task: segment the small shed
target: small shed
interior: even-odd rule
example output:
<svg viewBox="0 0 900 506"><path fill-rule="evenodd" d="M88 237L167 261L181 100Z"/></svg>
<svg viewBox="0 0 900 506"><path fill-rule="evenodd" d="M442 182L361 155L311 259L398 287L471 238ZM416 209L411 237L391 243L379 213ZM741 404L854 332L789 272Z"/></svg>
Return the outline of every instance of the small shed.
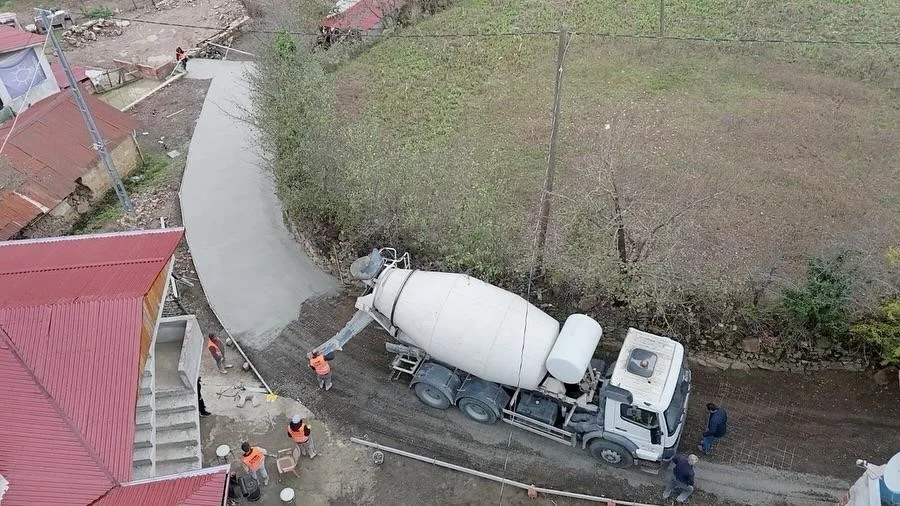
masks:
<svg viewBox="0 0 900 506"><path fill-rule="evenodd" d="M5 25L0 25L0 108L8 107L17 114L34 103L59 92L60 90L49 63L43 51L46 37Z"/></svg>

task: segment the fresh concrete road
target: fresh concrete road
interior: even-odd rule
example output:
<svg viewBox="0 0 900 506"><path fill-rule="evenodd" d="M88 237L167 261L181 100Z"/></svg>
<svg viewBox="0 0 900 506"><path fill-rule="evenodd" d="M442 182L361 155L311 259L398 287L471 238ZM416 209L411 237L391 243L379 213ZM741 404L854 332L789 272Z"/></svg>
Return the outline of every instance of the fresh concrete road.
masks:
<svg viewBox="0 0 900 506"><path fill-rule="evenodd" d="M188 78L212 80L190 144L180 194L184 226L195 265L211 307L229 333L243 344L259 348L276 338L284 327L298 317L300 305L311 296L327 294L337 289L337 282L319 269L300 249L282 220L282 209L256 141L256 131L244 119L251 105L246 74L253 69L251 63L196 59L190 61Z"/></svg>

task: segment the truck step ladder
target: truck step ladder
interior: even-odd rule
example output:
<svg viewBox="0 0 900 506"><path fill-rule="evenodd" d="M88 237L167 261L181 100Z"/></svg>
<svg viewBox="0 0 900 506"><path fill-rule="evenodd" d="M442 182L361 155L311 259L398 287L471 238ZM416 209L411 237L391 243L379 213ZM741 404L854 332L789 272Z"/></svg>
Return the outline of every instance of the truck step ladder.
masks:
<svg viewBox="0 0 900 506"><path fill-rule="evenodd" d="M391 367L392 371L390 376L390 380L395 380L399 378L404 374L414 376L423 362L424 362L424 357L416 354L411 355L399 354L394 357L391 363Z"/></svg>

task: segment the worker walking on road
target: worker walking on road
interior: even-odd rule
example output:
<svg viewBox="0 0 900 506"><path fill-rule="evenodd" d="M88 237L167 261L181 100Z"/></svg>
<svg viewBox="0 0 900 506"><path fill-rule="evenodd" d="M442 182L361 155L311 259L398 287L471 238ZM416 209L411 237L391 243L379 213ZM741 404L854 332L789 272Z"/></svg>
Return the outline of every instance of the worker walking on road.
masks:
<svg viewBox="0 0 900 506"><path fill-rule="evenodd" d="M713 403L707 403L707 407L709 415L707 429L703 434L702 440L699 446L699 450L705 454L710 452L714 441L725 436L727 431L727 413L723 408Z"/></svg>
<svg viewBox="0 0 900 506"><path fill-rule="evenodd" d="M318 350L314 350L308 354L309 362L309 367L314 370L317 375L319 387L327 391L332 388L332 376L331 367L328 356L322 355Z"/></svg>
<svg viewBox="0 0 900 506"><path fill-rule="evenodd" d="M215 361L221 374L227 374L227 369L233 367L225 362L225 348L219 338L213 333L209 333L208 336L207 347L212 357Z"/></svg>
<svg viewBox="0 0 900 506"><path fill-rule="evenodd" d="M310 435L311 431L309 426L305 422L299 414L294 414L288 426L288 436L295 442L300 455L308 455L312 460L316 455ZM298 456L295 460L299 460Z"/></svg>
<svg viewBox="0 0 900 506"><path fill-rule="evenodd" d="M265 456L268 454L266 450L255 446L251 446L248 442L243 442L241 446L243 453L241 459L244 469L249 473L251 477L257 480L262 477L262 485L268 485L268 474L265 465Z"/></svg>
<svg viewBox="0 0 900 506"><path fill-rule="evenodd" d="M675 498L676 504L684 504L694 490L694 466L699 460L696 455L692 454L686 457L682 455L676 455L672 461L674 468L672 473L662 495L663 503L668 505L670 496L674 493L678 494Z"/></svg>

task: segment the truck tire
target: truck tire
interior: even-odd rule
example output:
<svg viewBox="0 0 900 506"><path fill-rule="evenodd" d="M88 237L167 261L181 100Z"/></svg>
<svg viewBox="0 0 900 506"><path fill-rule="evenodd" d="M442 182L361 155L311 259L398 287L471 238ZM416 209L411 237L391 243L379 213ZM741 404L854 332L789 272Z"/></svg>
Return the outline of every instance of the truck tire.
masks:
<svg viewBox="0 0 900 506"><path fill-rule="evenodd" d="M602 463L617 468L628 468L634 466L634 461L630 452L620 445L601 439L595 439L589 443L589 450L593 457Z"/></svg>
<svg viewBox="0 0 900 506"><path fill-rule="evenodd" d="M435 387L424 382L422 383L417 383L414 388L416 394L420 401L433 408L440 409L446 409L451 405L451 401L445 394Z"/></svg>
<svg viewBox="0 0 900 506"><path fill-rule="evenodd" d="M489 424L497 423L497 414L483 402L477 399L469 397L465 397L458 400L457 404L460 410L470 419L480 423Z"/></svg>

